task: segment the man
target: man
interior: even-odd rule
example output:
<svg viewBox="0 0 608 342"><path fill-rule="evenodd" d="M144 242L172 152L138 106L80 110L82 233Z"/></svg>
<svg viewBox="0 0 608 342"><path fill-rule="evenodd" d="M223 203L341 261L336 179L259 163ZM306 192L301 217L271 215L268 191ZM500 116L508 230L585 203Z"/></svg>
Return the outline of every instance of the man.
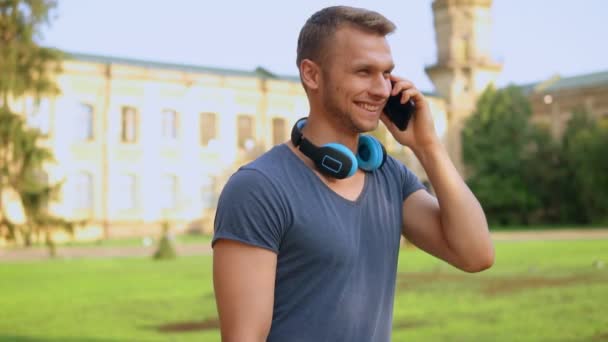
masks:
<svg viewBox="0 0 608 342"><path fill-rule="evenodd" d="M477 272L492 266L494 253L483 210L454 167L435 132L430 111L424 96L410 81L392 75L393 61L385 36L394 30L394 25L380 14L366 10L341 6L327 8L315 13L302 28L298 42L297 61L301 79L309 100L310 112L305 123L297 127L291 142L277 146L234 174L223 189L218 206L215 223L214 250L214 283L223 341L390 341L399 242L401 233L421 249L467 272ZM437 199L427 192L412 172L389 156L381 167L368 171L357 168L351 176L339 178L329 176L298 145L305 139L317 147L327 144L357 153L360 134L375 130L381 119L396 141L412 149L423 166L436 193ZM413 100L417 108L406 130L401 132L382 111L389 95L399 95L402 103Z"/></svg>

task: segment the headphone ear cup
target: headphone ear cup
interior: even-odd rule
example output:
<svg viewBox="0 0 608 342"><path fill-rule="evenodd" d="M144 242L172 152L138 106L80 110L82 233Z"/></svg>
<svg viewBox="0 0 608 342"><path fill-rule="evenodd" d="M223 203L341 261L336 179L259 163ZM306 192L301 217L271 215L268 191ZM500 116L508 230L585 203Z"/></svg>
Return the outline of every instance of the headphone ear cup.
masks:
<svg viewBox="0 0 608 342"><path fill-rule="evenodd" d="M386 151L384 147L377 139L372 136L366 135L360 135L359 140L357 159L359 168L360 168L366 171L371 171L380 168L384 163L386 159Z"/></svg>
<svg viewBox="0 0 608 342"><path fill-rule="evenodd" d="M357 159L350 149L349 149L343 145L336 143L329 143L319 148L321 157L317 160L315 162L319 170L326 174L336 178L341 179L353 176L357 169L358 164Z"/></svg>

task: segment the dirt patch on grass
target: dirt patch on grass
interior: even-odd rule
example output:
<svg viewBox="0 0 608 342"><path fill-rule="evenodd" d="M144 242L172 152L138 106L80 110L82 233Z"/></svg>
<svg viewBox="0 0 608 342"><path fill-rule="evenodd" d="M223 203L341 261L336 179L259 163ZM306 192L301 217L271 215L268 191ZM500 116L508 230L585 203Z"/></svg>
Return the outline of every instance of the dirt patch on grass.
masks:
<svg viewBox="0 0 608 342"><path fill-rule="evenodd" d="M393 324L393 329L397 330L406 329L414 329L423 326L429 325L430 323L425 321L421 321L403 320L398 320L400 321L395 321Z"/></svg>
<svg viewBox="0 0 608 342"><path fill-rule="evenodd" d="M557 278L541 277L522 277L512 278L492 279L483 286L482 291L484 294L492 296L511 293L526 290L540 288L559 287L582 284L595 282L599 280L597 277L593 277L589 275L577 275L575 276L561 277Z"/></svg>
<svg viewBox="0 0 608 342"><path fill-rule="evenodd" d="M219 324L219 320L216 318L211 318L203 321L191 322L181 322L171 323L159 326L155 329L160 332L165 333L173 333L190 332L212 330L218 330L220 325Z"/></svg>
<svg viewBox="0 0 608 342"><path fill-rule="evenodd" d="M439 272L432 272L428 273L398 273L397 286L399 290L405 290L419 288L438 283L457 283L469 281L476 281L472 277L466 274Z"/></svg>
<svg viewBox="0 0 608 342"><path fill-rule="evenodd" d="M603 332L605 333L600 333L595 335L592 337L592 341L608 341L608 332Z"/></svg>
<svg viewBox="0 0 608 342"><path fill-rule="evenodd" d="M434 286L461 284L469 290L477 289L484 295L491 296L504 295L533 289L561 287L584 284L590 284L608 281L607 277L600 274L583 274L560 277L542 276L535 276L491 277L460 273L434 272L432 273L399 273L397 284L399 291L404 291Z"/></svg>

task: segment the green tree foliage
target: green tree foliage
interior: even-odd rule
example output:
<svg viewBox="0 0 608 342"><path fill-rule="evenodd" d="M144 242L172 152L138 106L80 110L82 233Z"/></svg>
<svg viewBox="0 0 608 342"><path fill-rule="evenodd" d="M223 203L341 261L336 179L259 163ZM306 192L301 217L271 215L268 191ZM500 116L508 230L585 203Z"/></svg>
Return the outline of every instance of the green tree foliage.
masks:
<svg viewBox="0 0 608 342"><path fill-rule="evenodd" d="M531 132L529 150L522 175L530 192L534 193L538 201L527 219L527 223L542 223L546 224L569 223L580 223L581 219L579 214L578 201L573 200L573 185L567 180L571 172L570 165L563 159L563 150L559 142L553 138L548 127L539 125L530 125Z"/></svg>
<svg viewBox="0 0 608 342"><path fill-rule="evenodd" d="M569 166L570 173L568 179L573 189L572 196L579 204L580 213L586 222L601 224L608 224L608 158L606 158L606 148L608 144L608 119L596 120L592 119L590 114L582 109L574 110L563 138L564 160Z"/></svg>
<svg viewBox="0 0 608 342"><path fill-rule="evenodd" d="M173 259L177 257L177 254L174 246L173 245L173 240L172 236L170 232L170 224L165 220L162 224L162 235L158 247L153 256L154 259L158 260Z"/></svg>
<svg viewBox="0 0 608 342"><path fill-rule="evenodd" d="M530 158L531 149L529 145L533 132L528 124L531 116L531 108L527 100L518 88L514 87L499 90L489 87L480 97L476 110L467 121L462 132L463 152L463 160L467 166L468 182L473 192L477 195L485 210L490 222L496 224L512 224L526 222L530 212L540 206L539 199L534 192L526 186L526 180L523 176L526 163Z"/></svg>
<svg viewBox="0 0 608 342"><path fill-rule="evenodd" d="M60 71L60 66L63 55L60 51L38 45L42 27L47 24L56 5L56 1L46 0L0 0L0 192L10 188L17 192L24 208L26 219L26 224L15 224L2 215L0 219L0 235L9 239L16 239L19 234L29 244L32 234L37 234L44 230L47 244L54 251L49 229L59 226L71 230L74 224L53 216L47 210L47 204L59 191L61 184L49 185L42 176L44 165L53 161L52 151L40 145L41 132L28 127L23 118L26 113L14 113L12 104L24 97L32 97L37 104L42 96L50 96L58 94L58 89L53 80L53 75ZM0 210L7 204L0 201Z"/></svg>
<svg viewBox="0 0 608 342"><path fill-rule="evenodd" d="M55 49L38 46L37 41L41 35L41 30L43 26L48 24L53 11L56 6L56 0L0 0L0 93L3 106L7 106L11 98L15 99L25 95L31 95L37 98L42 95L58 93L58 89L52 79L52 73L60 71L60 64L63 54Z"/></svg>
<svg viewBox="0 0 608 342"><path fill-rule="evenodd" d="M463 145L463 159L467 168L467 182L482 204L491 224L583 224L608 222L608 192L603 189L608 189L608 161L602 148L608 145L608 122L595 120L583 110L575 110L563 135L557 140L551 135L548 127L531 122L531 109L528 101L517 87L509 87L498 90L489 87L479 99L476 110L466 123L462 133Z"/></svg>

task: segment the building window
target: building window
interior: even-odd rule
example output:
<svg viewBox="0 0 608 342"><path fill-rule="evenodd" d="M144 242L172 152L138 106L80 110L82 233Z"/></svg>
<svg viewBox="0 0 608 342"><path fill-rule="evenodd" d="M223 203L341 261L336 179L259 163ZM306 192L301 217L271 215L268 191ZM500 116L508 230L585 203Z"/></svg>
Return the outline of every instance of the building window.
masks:
<svg viewBox="0 0 608 342"><path fill-rule="evenodd" d="M41 99L37 102L32 98L27 98L26 103L27 123L30 128L38 129L43 136L48 136L50 129L50 103L49 99Z"/></svg>
<svg viewBox="0 0 608 342"><path fill-rule="evenodd" d="M161 209L174 209L177 207L178 191L178 183L176 175L166 175L162 177L160 193Z"/></svg>
<svg viewBox="0 0 608 342"><path fill-rule="evenodd" d="M173 140L177 138L178 122L177 111L167 109L162 111L162 131L161 133L163 138Z"/></svg>
<svg viewBox="0 0 608 342"><path fill-rule="evenodd" d="M254 120L253 116L247 115L239 115L237 118L237 146L242 149L246 149L248 150L254 147Z"/></svg>
<svg viewBox="0 0 608 342"><path fill-rule="evenodd" d="M217 115L214 113L200 113L200 129L201 145L206 146L213 140L217 138Z"/></svg>
<svg viewBox="0 0 608 342"><path fill-rule="evenodd" d="M80 210L93 210L93 178L91 173L83 171L76 174L74 178L74 208Z"/></svg>
<svg viewBox="0 0 608 342"><path fill-rule="evenodd" d="M209 176L203 176L201 182L201 205L203 209L210 209L216 207L216 195L214 189L214 181L213 177Z"/></svg>
<svg viewBox="0 0 608 342"><path fill-rule="evenodd" d="M136 142L137 138L137 112L135 108L127 106L122 107L121 120L121 138L122 142L131 143Z"/></svg>
<svg viewBox="0 0 608 342"><path fill-rule="evenodd" d="M282 118L273 118L272 123L273 145L281 144L281 143L285 142L286 138L286 120Z"/></svg>
<svg viewBox="0 0 608 342"><path fill-rule="evenodd" d="M94 136L94 117L93 108L91 105L84 103L80 103L77 108L76 119L76 136L77 140L82 141L88 141L93 140Z"/></svg>
<svg viewBox="0 0 608 342"><path fill-rule="evenodd" d="M137 202L137 177L133 174L123 174L118 178L117 187L118 191L118 195L116 199L118 204L118 208L123 210L127 210L136 208Z"/></svg>

